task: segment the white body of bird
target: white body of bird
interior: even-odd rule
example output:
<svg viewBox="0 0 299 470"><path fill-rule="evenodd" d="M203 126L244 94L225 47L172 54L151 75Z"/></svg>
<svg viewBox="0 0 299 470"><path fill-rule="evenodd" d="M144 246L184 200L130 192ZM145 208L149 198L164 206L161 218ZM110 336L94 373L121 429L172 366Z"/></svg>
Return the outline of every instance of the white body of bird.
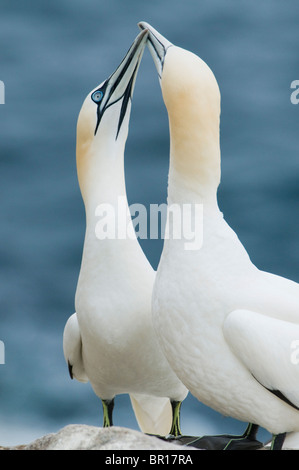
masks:
<svg viewBox="0 0 299 470"><path fill-rule="evenodd" d="M220 106L220 94L217 82L210 68L197 55L173 45L146 23L141 23L139 27L150 30L148 43L158 70L164 102L168 112L170 135L170 161L168 191L168 206L201 205L203 215L200 225L202 244L198 250L186 250L186 241L183 237L166 239L157 273L153 294L153 319L155 329L164 352L174 371L194 396L207 405L225 415L260 425L275 435L299 430L299 365L292 360L292 343L299 338L299 285L292 281L259 270L251 261L248 254L235 233L228 225L218 207L217 192L220 181L220 146L219 142ZM177 221L169 216L167 221L169 234L178 232Z"/></svg>
<svg viewBox="0 0 299 470"><path fill-rule="evenodd" d="M86 229L80 273L75 298L76 313L69 318L64 331L64 353L72 375L83 382L89 380L95 393L105 402L110 403L117 394L129 393L138 423L143 432L164 435L170 433L173 419L170 401L181 402L188 392L172 370L162 352L153 328L151 313L151 299L155 273L140 247L134 231L127 200L124 170L124 151L128 132L132 95L136 76L146 40L146 35L144 31L136 40L116 72L86 97L79 115L77 129L77 163L78 177L86 214ZM115 229L115 235L106 233L107 225Z"/></svg>

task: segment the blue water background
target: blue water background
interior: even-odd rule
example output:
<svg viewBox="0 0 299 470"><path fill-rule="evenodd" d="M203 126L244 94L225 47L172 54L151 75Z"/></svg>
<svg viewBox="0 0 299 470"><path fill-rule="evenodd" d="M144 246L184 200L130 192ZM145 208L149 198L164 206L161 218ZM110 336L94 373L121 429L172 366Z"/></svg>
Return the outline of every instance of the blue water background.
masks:
<svg viewBox="0 0 299 470"><path fill-rule="evenodd" d="M299 4L297 0L224 0L154 0L149 2L112 0L53 0L49 2L34 0L2 0L0 7L0 78L5 84L5 104L0 106L0 337L5 344L5 365L0 365L0 446L28 442L44 433L54 432L70 423L101 425L102 415L100 404L90 387L70 380L62 354L62 334L65 322L74 309L74 297L80 265L85 224L83 205L77 182L75 159L75 135L77 116L86 94L114 70L138 32L137 21L148 21L172 42L197 54L207 62L216 75L222 94L221 144L222 152L222 181L218 200L226 219L236 231L257 267L299 281L298 216L299 188L299 107L290 102L290 83L299 78ZM166 197L169 146L167 117L151 56L146 50L136 85L126 156L126 174L129 203L165 203ZM199 403L190 395L182 406L182 429L185 434L195 434L244 431L244 424L222 416ZM116 399L115 424L138 429L127 396ZM162 240L142 240L142 246L153 267L157 267L162 247ZM262 439L269 436L262 430Z"/></svg>

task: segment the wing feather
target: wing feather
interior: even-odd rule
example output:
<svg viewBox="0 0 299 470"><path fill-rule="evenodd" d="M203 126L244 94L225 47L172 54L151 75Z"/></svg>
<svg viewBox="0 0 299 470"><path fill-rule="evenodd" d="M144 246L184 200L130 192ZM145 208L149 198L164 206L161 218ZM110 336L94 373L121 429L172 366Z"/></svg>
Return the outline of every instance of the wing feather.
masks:
<svg viewBox="0 0 299 470"><path fill-rule="evenodd" d="M254 377L258 381L266 388L271 391L276 395L296 408L299 408L299 325L286 321L264 315L253 311L245 310L235 310L229 314L224 323L223 328L224 336L232 351L241 361Z"/></svg>

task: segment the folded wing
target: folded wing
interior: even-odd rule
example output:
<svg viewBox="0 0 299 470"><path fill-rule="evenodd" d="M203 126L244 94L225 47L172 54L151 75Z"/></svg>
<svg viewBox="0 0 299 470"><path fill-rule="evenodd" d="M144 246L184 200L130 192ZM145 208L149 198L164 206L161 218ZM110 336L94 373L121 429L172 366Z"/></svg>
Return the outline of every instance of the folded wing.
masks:
<svg viewBox="0 0 299 470"><path fill-rule="evenodd" d="M270 317L253 311L245 310L235 310L229 314L224 323L223 327L223 331L225 338L231 349L258 382L281 399L288 403L295 408L299 409L299 325L294 323Z"/></svg>
<svg viewBox="0 0 299 470"><path fill-rule="evenodd" d="M65 326L63 336L63 346L64 356L66 361L68 365L71 378L75 378L81 382L88 382L88 378L85 372L82 356L82 346L81 335L78 322L76 313L74 313L68 320Z"/></svg>

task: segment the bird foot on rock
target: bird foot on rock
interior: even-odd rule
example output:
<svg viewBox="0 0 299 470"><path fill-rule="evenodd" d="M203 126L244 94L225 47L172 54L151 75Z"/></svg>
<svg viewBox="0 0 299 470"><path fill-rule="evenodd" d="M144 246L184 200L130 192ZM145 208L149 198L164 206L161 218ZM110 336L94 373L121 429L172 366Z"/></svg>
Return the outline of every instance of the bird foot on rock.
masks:
<svg viewBox="0 0 299 470"><path fill-rule="evenodd" d="M199 449L210 450L255 450L259 449L263 447L263 443L257 440L247 436L224 435L208 436L177 436L168 435L161 439L163 439L181 445L189 446L194 447Z"/></svg>

